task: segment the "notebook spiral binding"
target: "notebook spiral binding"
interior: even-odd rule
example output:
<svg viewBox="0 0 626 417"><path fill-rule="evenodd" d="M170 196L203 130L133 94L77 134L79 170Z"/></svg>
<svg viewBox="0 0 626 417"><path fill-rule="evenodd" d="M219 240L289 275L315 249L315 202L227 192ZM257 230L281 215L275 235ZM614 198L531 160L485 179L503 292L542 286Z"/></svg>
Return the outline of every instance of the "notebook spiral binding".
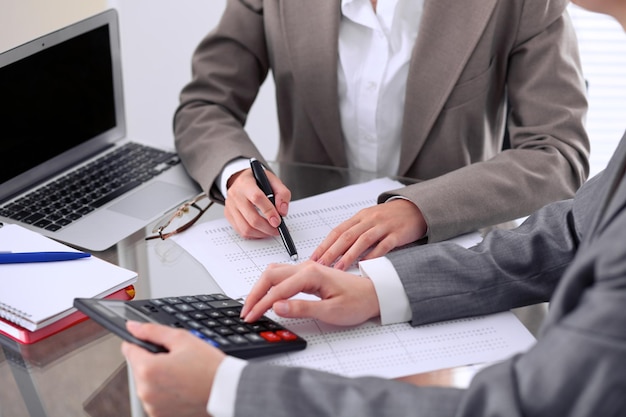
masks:
<svg viewBox="0 0 626 417"><path fill-rule="evenodd" d="M25 312L15 308L0 301L0 318L7 320L13 323L23 327L23 324L25 320L31 317L31 315Z"/></svg>

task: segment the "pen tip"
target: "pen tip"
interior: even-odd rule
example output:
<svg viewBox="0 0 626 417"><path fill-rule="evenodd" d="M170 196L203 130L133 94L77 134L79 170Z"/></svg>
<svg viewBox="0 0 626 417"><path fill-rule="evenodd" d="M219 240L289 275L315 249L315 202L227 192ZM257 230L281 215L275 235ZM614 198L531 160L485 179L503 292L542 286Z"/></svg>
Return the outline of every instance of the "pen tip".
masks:
<svg viewBox="0 0 626 417"><path fill-rule="evenodd" d="M298 255L296 254L292 255L291 254L291 258L294 262L295 261L298 259Z"/></svg>

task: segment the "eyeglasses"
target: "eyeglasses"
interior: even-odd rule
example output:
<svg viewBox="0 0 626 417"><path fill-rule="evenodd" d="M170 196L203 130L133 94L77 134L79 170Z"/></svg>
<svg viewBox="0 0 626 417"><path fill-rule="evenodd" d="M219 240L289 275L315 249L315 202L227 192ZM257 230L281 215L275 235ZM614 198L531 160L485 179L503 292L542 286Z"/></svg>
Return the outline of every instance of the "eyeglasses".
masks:
<svg viewBox="0 0 626 417"><path fill-rule="evenodd" d="M158 238L164 240L176 234L183 232L192 226L214 203L208 199L207 194L202 194L183 204L172 213L168 214L158 221L152 231L153 235L147 236L145 240L157 239Z"/></svg>

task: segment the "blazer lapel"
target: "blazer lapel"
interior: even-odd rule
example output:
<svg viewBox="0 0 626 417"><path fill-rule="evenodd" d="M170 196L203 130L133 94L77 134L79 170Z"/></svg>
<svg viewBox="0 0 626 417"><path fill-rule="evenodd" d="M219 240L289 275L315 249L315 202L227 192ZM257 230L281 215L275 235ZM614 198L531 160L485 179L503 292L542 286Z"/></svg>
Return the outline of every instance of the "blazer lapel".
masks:
<svg viewBox="0 0 626 417"><path fill-rule="evenodd" d="M414 161L442 109L446 99L452 90L481 35L495 7L496 0L435 0L425 2L417 42L413 50L407 84L402 139L402 149L398 175L404 175Z"/></svg>
<svg viewBox="0 0 626 417"><path fill-rule="evenodd" d="M285 39L296 79L294 80L295 86L319 138L322 142L334 164L338 166L347 166L347 160L344 146L339 113L337 76L338 56L338 31L341 11L340 6L341 0L288 0L281 2L281 23L285 29Z"/></svg>

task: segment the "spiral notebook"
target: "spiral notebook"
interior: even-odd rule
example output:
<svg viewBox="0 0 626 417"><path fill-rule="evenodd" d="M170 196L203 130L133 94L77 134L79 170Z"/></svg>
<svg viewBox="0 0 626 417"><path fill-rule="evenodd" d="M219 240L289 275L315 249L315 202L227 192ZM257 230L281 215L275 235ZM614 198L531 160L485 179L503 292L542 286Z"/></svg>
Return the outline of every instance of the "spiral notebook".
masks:
<svg viewBox="0 0 626 417"><path fill-rule="evenodd" d="M126 299L132 298L132 285L137 279L137 273L118 266L91 255L90 258L67 261L6 264L0 264L0 332L24 343L28 343L62 329L85 318L76 313L73 303L74 298L99 298L110 297ZM76 250L21 226L13 224L5 224L0 229L0 252L75 251Z"/></svg>

